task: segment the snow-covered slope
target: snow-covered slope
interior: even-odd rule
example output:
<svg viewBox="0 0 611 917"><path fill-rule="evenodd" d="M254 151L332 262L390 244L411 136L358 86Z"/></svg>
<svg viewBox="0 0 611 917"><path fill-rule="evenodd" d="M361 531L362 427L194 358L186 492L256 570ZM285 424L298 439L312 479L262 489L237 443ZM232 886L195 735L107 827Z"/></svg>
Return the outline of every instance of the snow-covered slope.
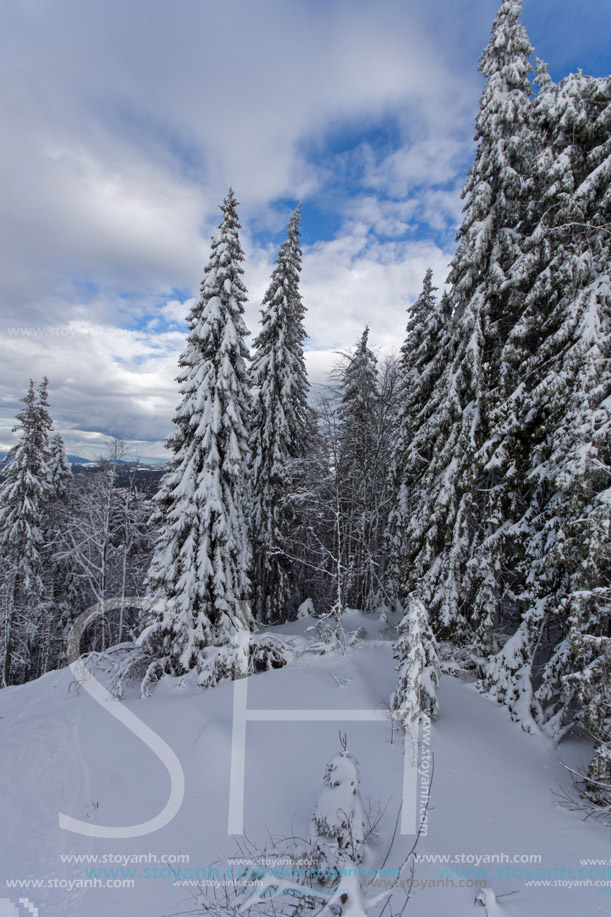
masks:
<svg viewBox="0 0 611 917"><path fill-rule="evenodd" d="M125 705L161 736L177 754L185 774L185 799L176 817L154 834L128 839L104 839L81 836L59 828L58 812L99 825L131 825L151 818L164 807L170 790L169 774L152 752L84 691L75 689L72 672L64 669L25 686L0 691L0 794L2 813L0 824L0 908L26 897L41 915L155 917L198 911L196 888L174 886L161 856L189 856L173 869L218 869L221 877L239 848L228 827L234 685L227 682L207 691L163 683L149 700L128 695ZM571 779L548 740L523 733L500 708L478 695L472 686L446 676L442 680L439 718L430 731L434 773L427 834L418 842L418 855L540 855L540 863L417 862L415 888L406 913L427 917L485 913L474 901L473 875L442 876L443 870L488 869L487 912L529 917L611 913L611 897L595 887L526 887L524 870L556 869L563 880L580 868L580 859L611 857L607 830L558 805L558 797L571 790ZM389 722L323 722L298 720L252 721L246 727L244 830L250 841L261 846L270 838L296 835L306 838L327 762L339 751L338 728L348 734L348 748L358 758L363 799L384 810L366 868L377 869L385 858L397 819L402 789L402 741ZM302 655L290 666L248 680L248 709L384 709L396 681L390 643L380 637L368 618L369 639L337 656ZM137 870L134 887L79 888L87 870L119 869L115 876L99 873L102 885L130 877L120 869ZM385 868L400 866L414 838L397 836ZM128 863L63 862L70 855L125 855ZM571 743L562 745L558 754L572 765L588 750ZM47 887L7 887L6 880L38 880ZM128 862L135 854L159 857L139 864ZM362 622L354 612L348 621L353 628ZM17 902L9 913L26 913ZM428 879L441 885L422 887Z"/></svg>

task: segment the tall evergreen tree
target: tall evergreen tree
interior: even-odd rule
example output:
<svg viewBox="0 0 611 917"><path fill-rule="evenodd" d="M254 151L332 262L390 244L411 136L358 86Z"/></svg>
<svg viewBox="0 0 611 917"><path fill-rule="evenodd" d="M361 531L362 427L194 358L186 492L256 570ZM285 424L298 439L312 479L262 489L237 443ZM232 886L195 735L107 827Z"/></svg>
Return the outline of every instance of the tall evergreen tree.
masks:
<svg viewBox="0 0 611 917"><path fill-rule="evenodd" d="M399 367L401 398L390 465L389 480L392 503L385 535L386 547L388 555L385 574L385 598L391 609L403 611L403 588L407 561L418 556L418 548L411 536L410 528L415 519L412 515L419 502L419 479L433 457L430 451L433 444L433 438L427 424L437 412L436 389L444 368L445 349L450 323L446 299L440 304L436 298L432 278L432 270L428 269L424 278L422 291L410 311Z"/></svg>
<svg viewBox="0 0 611 917"><path fill-rule="evenodd" d="M376 559L380 522L378 513L379 483L379 447L377 421L379 410L379 397L377 359L368 345L369 330L366 326L354 351L341 373L340 383L341 399L338 410L338 426L339 440L337 474L341 517L343 553L342 561L346 572L345 601L354 607L366 608L376 582Z"/></svg>
<svg viewBox="0 0 611 917"><path fill-rule="evenodd" d="M609 80L594 80L577 73L554 86L541 66L536 115L545 144L535 166L541 195L536 210L538 218L515 273L528 281L526 308L506 346L507 364L513 366L518 385L506 411L496 455L519 455L518 515L512 527L523 546L515 565L518 620L513 635L488 666L483 686L528 727L536 722L559 735L572 701L579 700L577 714L591 724L596 721L586 694L604 696L607 665L604 641L608 632L610 571L606 547L609 520L607 496L611 474L609 398L611 394L611 281L609 270L611 240L607 228L610 218L611 87ZM599 740L605 729L597 722Z"/></svg>
<svg viewBox="0 0 611 917"><path fill-rule="evenodd" d="M63 499L68 489L73 478L71 467L66 455L63 439L58 433L50 440L50 465L51 481L56 498Z"/></svg>
<svg viewBox="0 0 611 917"><path fill-rule="evenodd" d="M68 506L70 502L74 480L70 464L67 459L62 437L58 433L51 438L49 445L49 467L52 495L46 511L44 527L44 540L46 545L45 562L49 584L49 597L52 603L53 611L46 621L46 634L40 636L38 641L41 646L46 647L46 657L45 668L54 668L63 663L65 654L65 641L67 626L76 615L79 604L75 600L78 591L75 580L72 556L61 557L62 532Z"/></svg>
<svg viewBox="0 0 611 917"><path fill-rule="evenodd" d="M287 236L287 270L284 278L284 282L289 310L288 337L295 359L292 390L294 401L291 412L293 416L290 426L293 443L292 454L296 457L302 457L307 449L313 416L308 400L309 386L305 364L304 347L307 336L304 325L305 309L299 286L302 263L302 252L300 244L301 206L299 204L290 219ZM272 292L273 281L268 292Z"/></svg>
<svg viewBox="0 0 611 917"><path fill-rule="evenodd" d="M479 67L487 79L476 124L477 154L463 193L468 199L465 218L458 235L459 245L449 276L451 289L448 307L452 314L452 335L442 350L446 368L436 387L431 411L411 445L416 467L421 466L415 505L411 508L408 541L412 545L406 564L405 594L418 589L438 631L467 641L478 624L473 613L472 593L475 586L468 581L469 564L479 541L487 537L488 518L495 505L488 499L495 483L476 457L490 435L495 396L501 371L501 351L519 312L519 302L512 295L507 281L513 264L519 256L531 169L530 162L535 139L530 123L530 43L520 20L521 0L503 0ZM431 456L431 462L423 468L420 456ZM490 597L498 591L493 584Z"/></svg>
<svg viewBox="0 0 611 917"><path fill-rule="evenodd" d="M252 524L254 557L254 605L257 618L266 624L286 620L295 610L299 601L295 574L288 550L289 536L296 523L294 511L288 498L291 487L291 460L303 458L307 449L311 414L307 401L308 389L303 350L304 337L302 300L299 291L301 252L299 245L300 207L291 218L286 241L281 245L269 287L263 299L261 330L256 340L250 374L255 394L250 441L253 500Z"/></svg>
<svg viewBox="0 0 611 917"><path fill-rule="evenodd" d="M200 297L189 315L190 332L186 349L180 359L180 391L183 397L174 420L175 430L168 443L173 452L158 497L159 534L148 580L153 619L141 636L141 645L156 658L149 668L144 687L164 673L180 675L197 668L201 684L211 684L241 668L240 656L251 624L245 607L250 591L248 572L251 558L248 530L248 496L246 488L247 422L250 408L246 364L246 328L243 317L246 292L242 279L243 254L238 233L237 201L231 189L221 208L224 217L212 242L212 254L201 285Z"/></svg>
<svg viewBox="0 0 611 917"><path fill-rule="evenodd" d="M21 433L21 439L8 454L3 471L3 480L0 486L0 545L2 592L2 677L4 686L23 681L41 673L35 659L37 640L43 630L48 629L46 621L50 613L50 598L45 565L45 533L47 509L53 495L51 478L49 436L52 426L48 411L47 381L46 377L36 392L32 379L23 401L24 407L17 415L18 422L13 431Z"/></svg>

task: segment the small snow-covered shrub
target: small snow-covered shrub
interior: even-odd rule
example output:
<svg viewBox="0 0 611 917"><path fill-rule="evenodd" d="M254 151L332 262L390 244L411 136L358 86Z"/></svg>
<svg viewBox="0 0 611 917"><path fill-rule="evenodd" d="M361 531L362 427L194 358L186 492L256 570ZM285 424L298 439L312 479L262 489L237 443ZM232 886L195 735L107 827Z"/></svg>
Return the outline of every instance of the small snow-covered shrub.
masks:
<svg viewBox="0 0 611 917"><path fill-rule="evenodd" d="M481 669L482 661L473 645L462 645L458 646L449 642L441 642L436 645L441 672L458 678L464 681L469 681L476 678Z"/></svg>
<svg viewBox="0 0 611 917"><path fill-rule="evenodd" d="M383 890L368 897L369 871L361 866L368 851L368 841L374 830L365 814L359 788L358 761L348 750L346 736L340 735L342 751L331 758L325 769L322 788L310 826L309 839L305 841L296 836L280 839L270 837L263 849L244 838L238 844L238 856L249 865L234 877L233 884L220 888L208 887L200 888L200 903L206 917L240 917L247 913L254 917L356 917L401 917L412 890L399 889L405 898L397 910L389 900L398 887L399 879ZM415 849L415 844L403 864L405 865ZM383 862L388 860L389 849Z"/></svg>
<svg viewBox="0 0 611 917"><path fill-rule="evenodd" d="M112 658L114 666L109 683L110 690L117 699L123 699L125 686L130 682L141 683L152 661L151 657L133 644L122 644L109 650L108 655Z"/></svg>
<svg viewBox="0 0 611 917"><path fill-rule="evenodd" d="M437 697L440 675L440 668L434 635L429 624L426 608L418 598L413 596L409 598L408 610L398 628L399 638L395 645L394 656L399 662L399 678L397 687L391 698L391 707L394 717L401 720L406 727L417 723L423 713L435 720L439 712Z"/></svg>
<svg viewBox="0 0 611 917"><path fill-rule="evenodd" d="M297 610L296 616L297 620L310 616L311 617L315 617L316 613L314 604L312 598L306 598L300 605Z"/></svg>
<svg viewBox="0 0 611 917"><path fill-rule="evenodd" d="M292 648L278 636L268 633L258 635L252 635L250 639L249 652L249 671L253 674L283 667L292 660L294 654Z"/></svg>
<svg viewBox="0 0 611 917"><path fill-rule="evenodd" d="M360 626L350 637L349 641L350 645L354 645L356 643L366 639L368 635L368 631L364 626Z"/></svg>
<svg viewBox="0 0 611 917"><path fill-rule="evenodd" d="M606 743L602 743L596 748L593 759L590 763L583 787L583 794L598 807L608 815L611 814L611 746Z"/></svg>
<svg viewBox="0 0 611 917"><path fill-rule="evenodd" d="M345 749L333 757L326 766L321 793L311 822L310 835L313 845L324 853L327 860L334 864L347 859L360 863L363 857L366 828L364 810L359 788L360 779L357 760L351 753Z"/></svg>
<svg viewBox="0 0 611 917"><path fill-rule="evenodd" d="M318 639L306 646L304 651L321 655L332 654L345 651L345 633L342 626L340 618L333 613L318 621L317 624L310 627L306 630L306 634L311 633L315 633Z"/></svg>

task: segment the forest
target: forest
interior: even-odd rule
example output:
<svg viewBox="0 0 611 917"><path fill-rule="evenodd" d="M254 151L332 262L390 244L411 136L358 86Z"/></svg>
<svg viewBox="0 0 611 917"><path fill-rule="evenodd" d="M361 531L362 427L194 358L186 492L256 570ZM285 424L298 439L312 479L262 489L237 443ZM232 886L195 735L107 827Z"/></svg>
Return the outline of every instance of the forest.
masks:
<svg viewBox="0 0 611 917"><path fill-rule="evenodd" d="M126 445L115 438L94 472L73 476L60 435L54 435L47 380L31 382L16 420L20 440L2 464L0 490L0 650L3 687L23 684L67 664L67 637L77 618L93 606L104 608L83 638L83 651L101 658L114 646L126 648L120 679L138 679L146 697L161 679L196 672L201 687L290 664L290 652L271 628L309 613L316 619L321 653L345 646L344 615L355 608L392 625L398 681L390 706L403 725L437 712L436 689L441 671L461 671L528 731L541 730L556 741L575 729L592 741L593 759L579 781L586 812L603 817L611 806L611 79L572 74L556 84L534 52L520 18L520 0L503 0L479 66L486 81L476 122L476 153L463 191L464 213L444 291L435 288L431 269L408 313L403 346L395 356L378 356L369 326L338 361L322 395L313 396L306 373L307 307L301 296L300 206L292 216L262 303L260 327L249 349L243 309L247 299L236 194L227 192L179 364L177 405L161 487L153 500L139 489L135 478L116 484Z"/></svg>

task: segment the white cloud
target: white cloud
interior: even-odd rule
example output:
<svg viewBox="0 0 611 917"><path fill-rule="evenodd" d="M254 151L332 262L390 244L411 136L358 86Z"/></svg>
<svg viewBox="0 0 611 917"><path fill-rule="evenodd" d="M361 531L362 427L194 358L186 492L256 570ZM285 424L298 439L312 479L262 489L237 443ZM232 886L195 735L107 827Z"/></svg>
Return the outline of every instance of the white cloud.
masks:
<svg viewBox="0 0 611 917"><path fill-rule="evenodd" d="M418 120L433 126L449 105L447 87L456 84L433 40L419 28L409 5L389 2L315 4L304 0L209 3L183 0L178 8L137 0L127 5L81 3L76 0L59 0L54 4L5 4L0 12L4 24L3 57L11 78L4 86L0 173L5 232L2 239L4 277L11 280L5 304L9 310L17 297L22 305L75 278L105 285L166 288L196 284L210 228L216 224L217 204L230 182L235 185L247 219L281 196L306 197L328 178L328 169L313 166L303 152L332 127L418 108Z"/></svg>
<svg viewBox="0 0 611 917"><path fill-rule="evenodd" d="M359 235L347 236L325 243L319 243L305 253L302 280L304 300L308 308L307 327L311 340L309 349L327 352L330 348L338 350L352 345L360 335L365 324L370 324L372 341L380 346L391 346L402 340L407 319L406 311L421 291L422 281L427 268L432 266L438 287L444 284L450 255L429 242L371 242Z"/></svg>
<svg viewBox="0 0 611 917"><path fill-rule="evenodd" d="M449 240L460 215L459 191L472 150L473 118L481 85L475 66L497 6L492 0L248 0L100 3L77 0L13 0L0 4L0 118L0 193L3 215L0 232L0 442L11 442L10 426L29 377L50 376L53 413L74 449L99 449L99 439L112 430L149 443L158 455L176 403L176 361L184 342L184 322L209 255L209 236L218 222L218 204L231 183L239 198L250 300L246 321L254 336L276 250L261 243L262 234L281 230L287 202L302 199L335 209L340 228L336 238L304 249L303 291L311 340L308 362L314 381L321 381L335 351L352 345L368 321L374 343L388 347L402 338L408 305L418 294L425 269L432 265L438 286L444 282L452 242L427 242L413 238L413 221L430 225L431 238ZM327 139L347 131L372 138L335 157L327 153ZM376 146L374 133L379 125L391 126L394 141ZM9 335L9 327L40 328L40 334L18 337Z"/></svg>

